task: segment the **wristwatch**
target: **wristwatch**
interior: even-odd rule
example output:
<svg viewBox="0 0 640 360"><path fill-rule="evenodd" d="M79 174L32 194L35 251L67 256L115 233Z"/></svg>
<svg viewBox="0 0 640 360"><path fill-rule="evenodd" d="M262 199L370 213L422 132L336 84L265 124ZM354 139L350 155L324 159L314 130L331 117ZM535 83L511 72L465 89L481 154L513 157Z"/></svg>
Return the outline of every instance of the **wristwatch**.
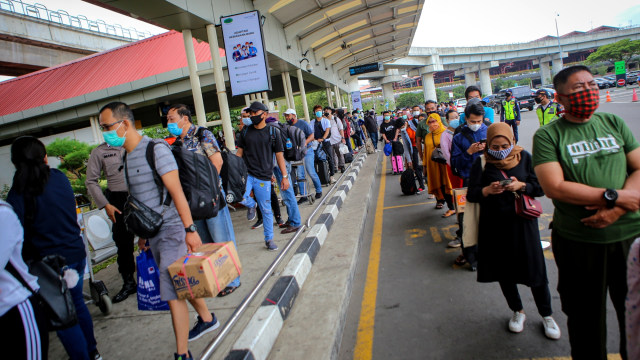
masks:
<svg viewBox="0 0 640 360"><path fill-rule="evenodd" d="M197 228L195 224L192 224L184 229L186 230L184 231L189 232L196 232L197 230Z"/></svg>
<svg viewBox="0 0 640 360"><path fill-rule="evenodd" d="M607 208L611 209L615 207L616 200L618 199L618 194L616 190L612 189L606 189L603 195L604 199L605 199Z"/></svg>
<svg viewBox="0 0 640 360"><path fill-rule="evenodd" d="M289 175L288 174L284 174L283 177L284 179L288 179Z"/></svg>

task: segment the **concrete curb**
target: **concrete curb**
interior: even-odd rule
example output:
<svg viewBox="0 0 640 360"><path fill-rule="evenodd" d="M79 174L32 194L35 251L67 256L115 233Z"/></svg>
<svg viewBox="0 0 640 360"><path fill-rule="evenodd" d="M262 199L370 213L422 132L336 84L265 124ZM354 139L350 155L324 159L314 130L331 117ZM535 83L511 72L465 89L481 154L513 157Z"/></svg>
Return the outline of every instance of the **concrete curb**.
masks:
<svg viewBox="0 0 640 360"><path fill-rule="evenodd" d="M317 255L334 223L348 193L355 182L362 166L368 155L364 152L355 159L349 172L346 177L333 195L327 202L324 209L307 235L299 245L294 255L287 264L284 270L265 298L260 306L240 335L225 360L266 360L280 332L309 273Z"/></svg>

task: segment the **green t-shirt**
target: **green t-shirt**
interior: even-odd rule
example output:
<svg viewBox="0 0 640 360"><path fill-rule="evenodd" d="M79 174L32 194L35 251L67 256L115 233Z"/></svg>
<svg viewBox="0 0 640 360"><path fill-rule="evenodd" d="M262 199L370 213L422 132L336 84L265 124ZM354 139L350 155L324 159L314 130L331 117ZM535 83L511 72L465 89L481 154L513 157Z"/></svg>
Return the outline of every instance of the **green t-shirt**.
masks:
<svg viewBox="0 0 640 360"><path fill-rule="evenodd" d="M557 162L561 165L565 180L600 188L622 189L627 176L627 165L626 154L640 146L623 120L616 115L605 113L595 113L587 123L577 124L562 118L538 129L534 135L533 152L533 160L534 166L550 162ZM603 229L593 229L582 224L580 220L592 215L596 211L588 211L583 206L571 204L553 199L555 209L553 219L554 230L560 235L573 240L594 243L611 243L629 239L640 234L640 212L626 213L611 225Z"/></svg>
<svg viewBox="0 0 640 360"><path fill-rule="evenodd" d="M429 132L429 128L427 124L426 119L424 119L418 123L416 132L415 136L418 137L422 138L424 139Z"/></svg>

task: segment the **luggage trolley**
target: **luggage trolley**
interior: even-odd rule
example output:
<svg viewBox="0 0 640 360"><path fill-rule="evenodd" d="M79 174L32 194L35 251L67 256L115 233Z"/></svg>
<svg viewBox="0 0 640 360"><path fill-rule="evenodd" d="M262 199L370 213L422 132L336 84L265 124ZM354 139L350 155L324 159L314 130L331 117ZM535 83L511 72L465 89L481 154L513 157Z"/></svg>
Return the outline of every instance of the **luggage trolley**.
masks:
<svg viewBox="0 0 640 360"><path fill-rule="evenodd" d="M305 176L305 185L306 195L301 195L298 184L303 179L298 179L297 171L300 166L304 167L303 160L298 161L294 161L290 162L292 171L291 178L293 179L294 173L296 177L296 182L294 188L294 192L296 196L296 200L306 197L310 205L315 202L315 195L309 190L314 187L309 176Z"/></svg>

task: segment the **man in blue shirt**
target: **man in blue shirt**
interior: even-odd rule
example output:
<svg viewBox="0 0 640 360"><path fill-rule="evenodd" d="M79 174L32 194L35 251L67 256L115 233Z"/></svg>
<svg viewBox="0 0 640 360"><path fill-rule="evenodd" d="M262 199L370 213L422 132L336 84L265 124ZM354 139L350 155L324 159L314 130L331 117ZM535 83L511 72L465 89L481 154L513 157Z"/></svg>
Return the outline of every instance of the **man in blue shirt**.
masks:
<svg viewBox="0 0 640 360"><path fill-rule="evenodd" d="M474 98L481 100L481 90L477 86L473 85L466 88L465 93L465 97L468 101ZM486 106L486 102L483 102L484 115L484 119L488 120L490 123L494 123L495 111L490 107ZM459 115L460 123L463 124L465 123L465 114L464 112Z"/></svg>
<svg viewBox="0 0 640 360"><path fill-rule="evenodd" d="M315 196L317 200L322 197L322 192L321 183L314 166L315 154L315 150L318 145L314 140L314 133L310 125L305 120L297 118L296 110L292 109L288 109L283 113L288 124L296 127L300 129L304 132L306 139L305 143L307 151L303 160L304 166L297 166L297 180L300 194L304 195L308 194L305 188L306 182L305 169L311 178L315 188L316 194ZM307 197L302 197L298 202L298 204L302 204L307 201Z"/></svg>

